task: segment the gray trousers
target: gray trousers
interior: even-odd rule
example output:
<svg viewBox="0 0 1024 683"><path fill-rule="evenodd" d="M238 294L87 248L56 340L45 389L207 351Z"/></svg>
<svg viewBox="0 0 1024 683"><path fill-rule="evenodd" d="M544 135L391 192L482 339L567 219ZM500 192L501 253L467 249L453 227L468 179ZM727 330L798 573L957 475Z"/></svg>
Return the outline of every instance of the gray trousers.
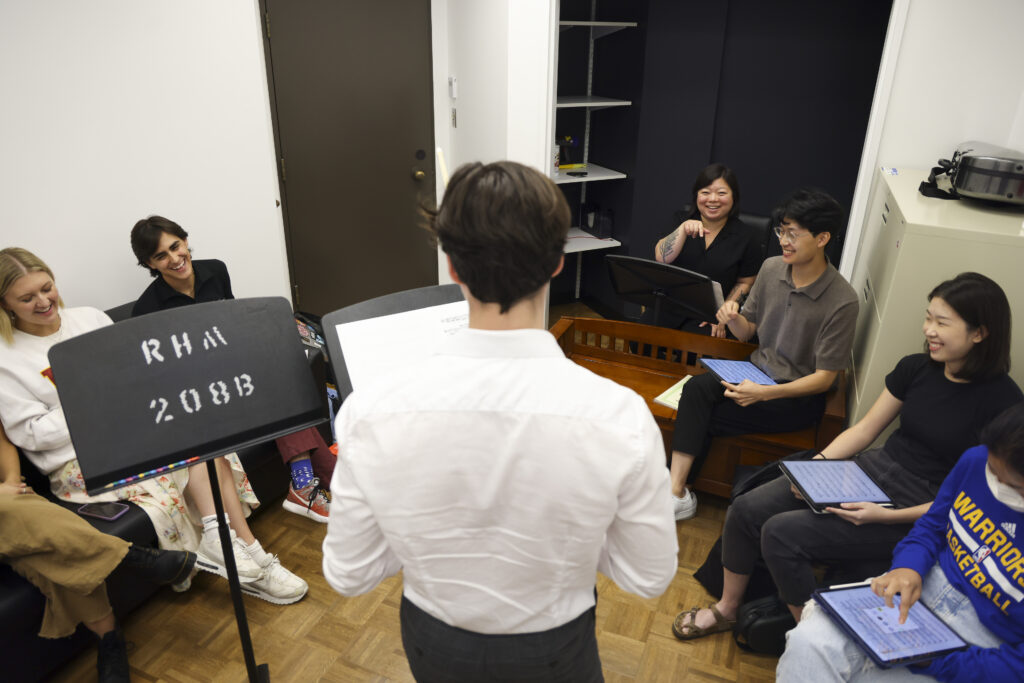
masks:
<svg viewBox="0 0 1024 683"><path fill-rule="evenodd" d="M751 575L758 558L763 557L782 599L790 605L803 605L817 587L813 564L817 562L888 560L894 547L909 531L913 524L868 524L857 526L836 516L817 514L792 494L788 478L780 477L737 498L727 511L722 540L722 564L727 570L740 574ZM931 501L938 489L938 484L933 485L909 473L880 449L873 449L858 455L858 462L880 482L885 482L885 490L899 507L909 507Z"/></svg>

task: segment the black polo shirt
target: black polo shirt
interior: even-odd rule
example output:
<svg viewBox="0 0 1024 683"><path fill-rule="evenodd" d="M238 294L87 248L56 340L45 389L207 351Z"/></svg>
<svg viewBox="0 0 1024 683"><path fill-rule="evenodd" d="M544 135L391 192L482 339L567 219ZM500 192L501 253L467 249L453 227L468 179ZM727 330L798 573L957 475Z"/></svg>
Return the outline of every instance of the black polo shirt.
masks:
<svg viewBox="0 0 1024 683"><path fill-rule="evenodd" d="M157 276L137 300L132 310L132 317L163 310L198 303L215 301L234 298L231 288L230 279L226 266L222 261L212 259L208 260L193 260L192 265L195 276L195 298L190 297L173 289L161 276Z"/></svg>
<svg viewBox="0 0 1024 683"><path fill-rule="evenodd" d="M731 217L710 246L706 249L704 238L687 237L678 256L671 264L703 274L720 283L723 295L727 297L734 287L738 278L756 276L761 265L761 248L755 230L735 217Z"/></svg>

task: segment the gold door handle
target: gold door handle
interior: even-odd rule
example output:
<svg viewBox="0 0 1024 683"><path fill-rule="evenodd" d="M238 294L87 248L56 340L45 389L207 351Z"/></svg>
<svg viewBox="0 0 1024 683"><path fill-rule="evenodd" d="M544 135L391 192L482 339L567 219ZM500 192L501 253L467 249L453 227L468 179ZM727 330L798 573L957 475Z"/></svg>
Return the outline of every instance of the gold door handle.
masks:
<svg viewBox="0 0 1024 683"><path fill-rule="evenodd" d="M422 181L426 178L426 173L422 170L418 169L413 169L412 174L413 179L417 181Z"/></svg>

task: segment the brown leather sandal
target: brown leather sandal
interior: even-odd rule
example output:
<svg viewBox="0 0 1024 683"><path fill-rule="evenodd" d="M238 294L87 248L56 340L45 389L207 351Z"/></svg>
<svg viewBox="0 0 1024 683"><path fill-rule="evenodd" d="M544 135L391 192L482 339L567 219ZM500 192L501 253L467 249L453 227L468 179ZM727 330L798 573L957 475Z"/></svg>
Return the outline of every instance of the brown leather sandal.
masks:
<svg viewBox="0 0 1024 683"><path fill-rule="evenodd" d="M714 604L708 606L715 618L715 625L704 628L695 625L696 616L701 608L695 607L688 611L680 612L674 620L672 626L673 635L677 638L683 640L690 640L717 633L733 630L736 621L725 618L717 609ZM686 621L686 616L690 617L689 622Z"/></svg>

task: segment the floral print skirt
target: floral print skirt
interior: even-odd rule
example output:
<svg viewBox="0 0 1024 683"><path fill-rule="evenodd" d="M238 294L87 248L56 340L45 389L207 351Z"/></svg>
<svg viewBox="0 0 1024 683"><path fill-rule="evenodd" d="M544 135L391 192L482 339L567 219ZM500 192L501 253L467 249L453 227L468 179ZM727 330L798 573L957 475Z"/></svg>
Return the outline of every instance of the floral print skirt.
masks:
<svg viewBox="0 0 1024 683"><path fill-rule="evenodd" d="M49 474L51 490L59 499L77 502L112 501L130 501L142 508L149 517L157 533L159 546L164 549L185 550L196 550L201 537L201 518L195 507L187 502L184 492L188 481L188 469L184 468L93 496L87 494L78 461L74 459ZM247 516L250 510L260 504L235 453L225 456L231 467L236 490Z"/></svg>

